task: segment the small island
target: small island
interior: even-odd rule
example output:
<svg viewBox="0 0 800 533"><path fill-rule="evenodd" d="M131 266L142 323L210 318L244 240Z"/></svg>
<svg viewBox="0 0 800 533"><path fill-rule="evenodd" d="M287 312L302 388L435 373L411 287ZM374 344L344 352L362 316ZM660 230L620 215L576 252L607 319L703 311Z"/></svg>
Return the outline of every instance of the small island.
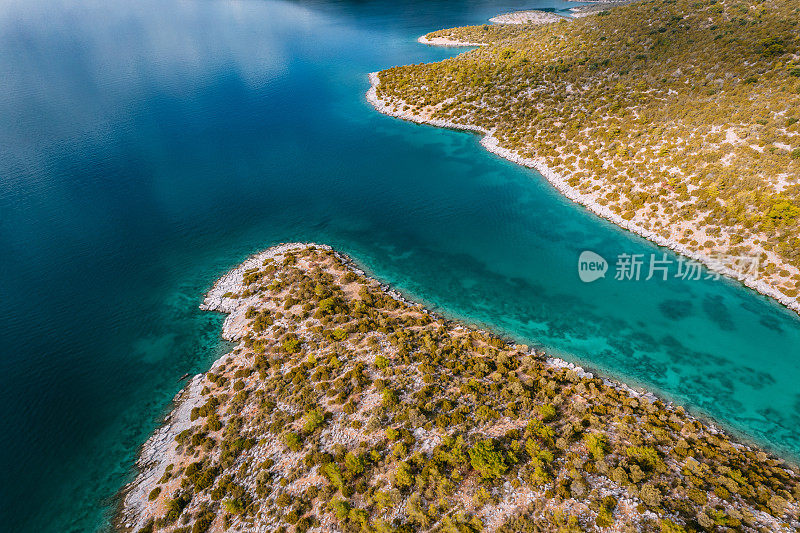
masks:
<svg viewBox="0 0 800 533"><path fill-rule="evenodd" d="M326 246L294 243L277 246L252 257L220 279L207 294L202 308L227 313L222 335L238 344L205 373L193 377L175 400L174 410L141 449L138 477L124 489L116 522L119 530L132 532L281 531L450 531L454 532L587 531L796 531L799 526L800 472L780 459L742 443L671 404L533 349L439 317L368 277L346 257Z"/></svg>

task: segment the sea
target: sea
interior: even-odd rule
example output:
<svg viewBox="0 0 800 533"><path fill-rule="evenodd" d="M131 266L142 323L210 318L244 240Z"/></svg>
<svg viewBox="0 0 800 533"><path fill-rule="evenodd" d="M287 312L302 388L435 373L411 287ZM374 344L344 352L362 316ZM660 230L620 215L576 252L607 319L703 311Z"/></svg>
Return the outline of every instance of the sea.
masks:
<svg viewBox="0 0 800 533"><path fill-rule="evenodd" d="M561 196L538 174L487 153L474 134L412 124L379 114L366 102L367 73L402 64L438 61L469 49L428 47L415 42L419 35L445 27L484 23L498 13L538 7L567 16L576 3L559 0L368 0L4 0L0 5L0 523L5 532L59 532L108 531L119 490L134 477L137 450L165 417L185 375L202 372L231 346L220 338L222 315L197 309L213 281L251 254L283 241L326 243L347 254L372 275L441 314L498 333L685 406L691 412L792 462L800 455L800 324L799 316L747 288L702 269L687 277L681 258L599 218Z"/></svg>

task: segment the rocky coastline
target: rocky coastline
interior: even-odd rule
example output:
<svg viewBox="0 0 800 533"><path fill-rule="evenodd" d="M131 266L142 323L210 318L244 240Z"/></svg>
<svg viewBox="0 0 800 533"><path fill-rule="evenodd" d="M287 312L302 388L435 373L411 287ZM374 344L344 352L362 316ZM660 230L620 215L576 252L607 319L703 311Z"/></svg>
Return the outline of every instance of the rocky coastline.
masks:
<svg viewBox="0 0 800 533"><path fill-rule="evenodd" d="M468 131L482 135L480 143L486 150L515 163L535 170L568 199L585 207L595 214L662 247L668 248L686 257L702 263L711 270L739 282L763 295L771 298L793 311L800 313L800 302L785 295L761 280L748 277L676 241L664 237L621 217L606 206L600 204L592 197L581 192L568 184L568 178L557 173L547 166L542 160L525 157L514 151L500 145L493 132L477 126L439 119L402 109L404 102L387 102L378 97L377 90L380 83L379 72L369 73L370 87L366 94L367 101L378 111L386 115L421 124L457 130Z"/></svg>
<svg viewBox="0 0 800 533"><path fill-rule="evenodd" d="M455 47L462 47L485 46L485 43L462 41L440 37L429 38L424 35L418 38L417 42L427 45L432 46Z"/></svg>
<svg viewBox="0 0 800 533"><path fill-rule="evenodd" d="M535 10L527 10L525 11L519 11L498 15L489 19L490 22L497 24L542 24L555 23L565 19L565 18L550 12Z"/></svg>

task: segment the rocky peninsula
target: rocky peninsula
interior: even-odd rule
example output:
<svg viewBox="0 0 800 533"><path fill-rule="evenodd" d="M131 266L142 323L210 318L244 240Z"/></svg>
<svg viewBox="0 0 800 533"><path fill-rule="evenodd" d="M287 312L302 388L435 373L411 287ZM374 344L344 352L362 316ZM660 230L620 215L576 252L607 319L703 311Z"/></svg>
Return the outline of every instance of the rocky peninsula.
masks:
<svg viewBox="0 0 800 533"><path fill-rule="evenodd" d="M795 531L799 526L800 473L782 460L742 444L725 433L688 415L684 410L540 352L438 317L363 274L349 259L326 246L296 243L277 246L250 258L219 280L207 294L202 309L227 313L222 335L238 345L205 373L194 377L176 398L174 410L142 448L136 479L125 489L116 521L120 530L133 532L278 531L724 531Z"/></svg>
<svg viewBox="0 0 800 533"><path fill-rule="evenodd" d="M605 7L594 16L541 25L495 24L438 30L423 37L428 45L440 42L481 44L480 48L437 63L396 67L371 75L367 99L382 113L420 123L471 131L484 135L481 144L496 154L536 170L567 197L620 226L693 259L776 300L794 311L800 311L800 260L797 228L800 224L800 148L798 144L800 77L797 34L789 30L800 22L790 1L769 0L770 9L757 17L743 5L695 8L687 1L653 0ZM717 47L726 31L738 37L726 38L725 61L719 60ZM734 21L734 11L754 23L746 27ZM749 65L763 75L749 76L738 65ZM684 44L694 50L687 57Z"/></svg>

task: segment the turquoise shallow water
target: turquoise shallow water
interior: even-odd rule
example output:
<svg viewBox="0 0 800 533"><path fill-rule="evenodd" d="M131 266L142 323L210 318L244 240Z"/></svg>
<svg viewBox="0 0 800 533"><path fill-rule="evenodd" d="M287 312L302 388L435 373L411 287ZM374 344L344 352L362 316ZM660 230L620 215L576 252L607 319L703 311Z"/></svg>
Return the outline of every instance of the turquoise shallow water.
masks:
<svg viewBox="0 0 800 533"><path fill-rule="evenodd" d="M483 325L665 394L790 458L798 458L800 319L772 302L727 281L579 281L576 268L579 253L589 248L611 260L619 253L663 253L658 248L591 215L561 198L540 176L483 152L474 135L409 124L377 114L365 103L366 73L396 64L437 60L458 52L415 44L415 36L440 27L481 22L500 11L537 7L568 8L567 2L350 2L198 1L14 1L0 7L0 183L0 415L1 523L11 531L90 531L106 527L115 492L129 479L136 450L164 414L184 372L200 372L228 348L218 337L222 316L197 310L205 289L222 273L251 253L278 242L298 240L324 241L350 254L374 274L447 315Z"/></svg>

